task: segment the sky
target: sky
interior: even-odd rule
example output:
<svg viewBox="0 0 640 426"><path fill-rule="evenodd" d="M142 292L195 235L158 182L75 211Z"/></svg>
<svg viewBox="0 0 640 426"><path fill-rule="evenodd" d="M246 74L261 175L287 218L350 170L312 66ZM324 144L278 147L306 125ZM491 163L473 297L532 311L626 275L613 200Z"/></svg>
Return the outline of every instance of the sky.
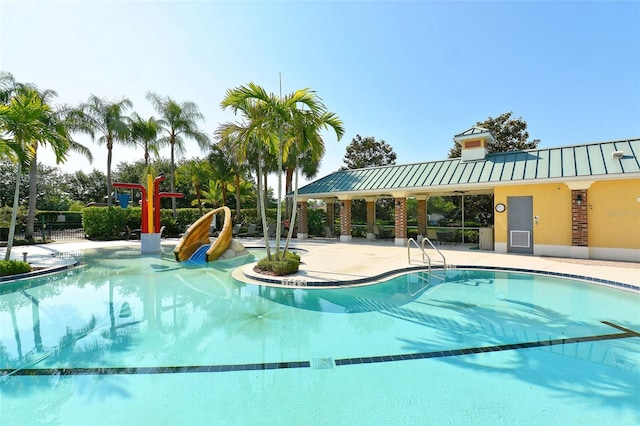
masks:
<svg viewBox="0 0 640 426"><path fill-rule="evenodd" d="M0 0L0 69L12 73L17 81L34 83L41 89L54 89L58 94L56 102L77 105L93 94L112 101L126 96L134 103L132 110L144 117L157 114L144 96L150 91L177 101L194 101L207 119L200 127L211 135L220 123L239 119L219 106L227 90L253 82L276 94L307 88L314 90L328 108L344 121L345 134L340 142L331 132L323 133L326 151L317 179L342 167L346 147L357 134L383 140L395 150L398 164L444 159L453 145L453 136L488 118L510 111L527 122L530 139L540 139L543 148L640 137L640 1L493 1L206 1L60 1ZM107 149L80 135L76 139L93 150L94 163L74 153L61 168L66 172L97 169L106 173ZM143 158L142 149L130 149L115 147L113 165ZM187 158L205 155L193 140L187 143ZM39 149L39 161L55 166L52 153ZM160 155L169 158L168 147Z"/></svg>

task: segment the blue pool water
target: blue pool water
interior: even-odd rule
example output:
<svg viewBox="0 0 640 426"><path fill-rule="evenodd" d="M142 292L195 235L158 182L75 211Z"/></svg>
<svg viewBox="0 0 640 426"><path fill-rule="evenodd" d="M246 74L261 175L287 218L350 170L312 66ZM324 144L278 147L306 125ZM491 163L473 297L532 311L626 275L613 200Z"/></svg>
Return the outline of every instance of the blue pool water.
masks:
<svg viewBox="0 0 640 426"><path fill-rule="evenodd" d="M137 425L262 424L272 425L471 424L640 424L640 294L545 276L481 270L448 270L445 280L414 272L380 284L347 289L299 289L256 286L233 281L229 272L254 256L206 265L175 263L171 252L142 258L135 247L85 252L83 268L0 287L0 425L48 424Z"/></svg>

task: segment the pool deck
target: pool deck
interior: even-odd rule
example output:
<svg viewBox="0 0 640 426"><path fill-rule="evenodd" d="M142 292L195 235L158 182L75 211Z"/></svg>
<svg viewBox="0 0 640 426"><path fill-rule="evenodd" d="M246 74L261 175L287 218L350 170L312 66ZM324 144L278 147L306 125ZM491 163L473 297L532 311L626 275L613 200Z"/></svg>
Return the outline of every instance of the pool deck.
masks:
<svg viewBox="0 0 640 426"><path fill-rule="evenodd" d="M299 273L286 277L285 285L319 282L338 285L346 283L370 283L379 281L412 268L423 268L420 251L416 248L411 248L411 262L408 261L408 248L396 246L390 241L373 241L358 239L345 243L332 239L309 239L300 241L293 239L291 247L301 251L302 262ZM547 257L528 255L500 254L494 252L477 250L468 245L446 245L437 247L445 257L448 265L457 267L496 268L529 272L537 272L574 278L587 277L595 279L599 284L610 285L630 291L640 291L640 262L625 262ZM15 246L12 250L12 259L23 260L23 253L27 253L27 261L37 268L53 269L68 268L75 262L74 255L88 249L106 247L139 246L140 241L121 241L101 242L78 240L43 245ZM264 284L265 277L253 271L254 263L237 268L232 274L236 279L255 284ZM264 247L264 239L238 239L248 248ZM435 266L442 266L435 250L428 250ZM163 246L176 246L178 239L163 239ZM267 277L274 283L282 282L282 277ZM0 255L4 258L5 249L1 248Z"/></svg>

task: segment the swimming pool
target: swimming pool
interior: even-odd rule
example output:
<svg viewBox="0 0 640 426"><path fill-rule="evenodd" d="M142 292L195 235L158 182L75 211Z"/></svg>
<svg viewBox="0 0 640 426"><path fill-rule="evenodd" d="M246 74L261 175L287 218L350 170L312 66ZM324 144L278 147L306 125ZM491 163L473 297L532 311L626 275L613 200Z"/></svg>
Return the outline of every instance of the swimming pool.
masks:
<svg viewBox="0 0 640 426"><path fill-rule="evenodd" d="M19 287L4 287L0 299L0 424L27 424L347 424L640 424L640 294L546 276L482 270L448 270L445 283L436 277L426 287L423 273L410 273L376 285L345 289L302 289L263 287L230 280L230 271L250 259L243 258L206 265L176 264L170 251L158 256L141 256L135 247L85 251L86 267L21 282Z"/></svg>

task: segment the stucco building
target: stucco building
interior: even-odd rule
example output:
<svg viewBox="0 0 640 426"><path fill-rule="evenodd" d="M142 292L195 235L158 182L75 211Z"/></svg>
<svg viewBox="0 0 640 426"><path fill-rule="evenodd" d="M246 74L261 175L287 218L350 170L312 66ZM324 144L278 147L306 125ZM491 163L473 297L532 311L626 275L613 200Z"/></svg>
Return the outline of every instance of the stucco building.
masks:
<svg viewBox="0 0 640 426"><path fill-rule="evenodd" d="M367 226L371 230L375 222L374 204L378 198L393 198L395 209L395 244L407 244L407 198L416 198L418 207L417 220L419 234L427 235L427 200L429 196L464 194L494 194L493 250L502 253L517 253L582 258L640 261L640 139L623 140L504 153L487 153L487 147L493 136L485 129L474 127L455 136L454 140L461 145L462 153L460 158L409 164L340 171L332 173L299 189L298 200L300 215L298 222L298 238L307 238L307 200L322 199L329 205L336 202L340 207L340 240L351 241L351 201L357 199L367 200Z"/></svg>

